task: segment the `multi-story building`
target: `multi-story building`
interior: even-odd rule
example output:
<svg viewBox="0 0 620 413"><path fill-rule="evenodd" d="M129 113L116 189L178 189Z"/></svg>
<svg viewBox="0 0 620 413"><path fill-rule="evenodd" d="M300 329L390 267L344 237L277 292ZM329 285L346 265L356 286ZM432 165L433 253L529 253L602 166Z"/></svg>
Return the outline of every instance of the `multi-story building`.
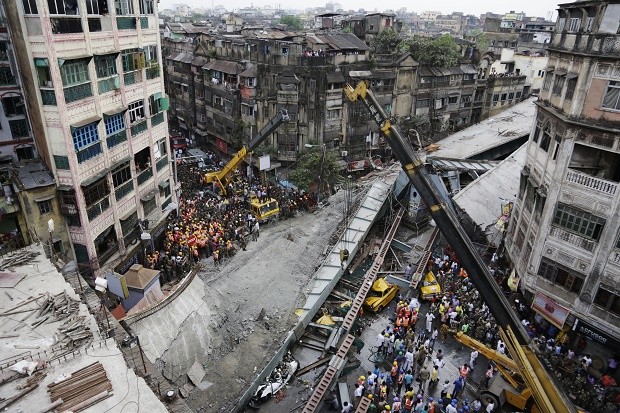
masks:
<svg viewBox="0 0 620 413"><path fill-rule="evenodd" d="M17 65L22 74L27 106L31 119L33 133L41 156L52 171L58 185L61 212L65 216L75 257L82 274L98 274L103 266L114 266L126 260L137 260L141 246L132 247L141 234L136 228L139 220L144 228L157 231L172 203L167 120L164 112L168 105L161 72L160 44L156 2L152 0L132 0L113 3L106 1L67 1L22 0L6 3L6 12L17 54Z"/></svg>
<svg viewBox="0 0 620 413"><path fill-rule="evenodd" d="M37 157L32 134L26 110L25 99L22 90L21 77L16 65L14 44L7 26L8 21L4 9L5 0L0 2L0 101L2 108L0 112L0 164L27 159L32 159Z"/></svg>
<svg viewBox="0 0 620 413"><path fill-rule="evenodd" d="M552 323L571 332L571 339L578 340L580 335L605 344L602 353L618 351L620 332L620 99L620 43L619 26L620 0L602 0L559 4L559 15L549 49L549 60L544 83L537 105L537 114L527 147L527 158L507 240L507 250L521 279L521 287L534 302L534 308Z"/></svg>

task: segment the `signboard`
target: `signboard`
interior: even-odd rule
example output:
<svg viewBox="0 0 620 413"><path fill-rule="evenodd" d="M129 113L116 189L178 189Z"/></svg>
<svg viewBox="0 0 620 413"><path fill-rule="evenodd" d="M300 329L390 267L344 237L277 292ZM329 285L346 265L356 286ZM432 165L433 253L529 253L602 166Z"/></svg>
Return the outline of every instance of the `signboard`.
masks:
<svg viewBox="0 0 620 413"><path fill-rule="evenodd" d="M193 246L196 245L197 241L196 236L193 235L189 237L188 236L187 243L189 246Z"/></svg>
<svg viewBox="0 0 620 413"><path fill-rule="evenodd" d="M568 309L556 303L550 298L539 292L536 292L532 305L532 309L533 309L540 314L552 324L561 329L563 326L570 312Z"/></svg>
<svg viewBox="0 0 620 413"><path fill-rule="evenodd" d="M603 331L587 323L578 318L573 327L573 330L597 342L602 344L608 348L616 353L620 353L620 342L607 334Z"/></svg>
<svg viewBox="0 0 620 413"><path fill-rule="evenodd" d="M268 170L271 166L270 159L270 155L267 155L259 157L259 170L263 171L264 170Z"/></svg>

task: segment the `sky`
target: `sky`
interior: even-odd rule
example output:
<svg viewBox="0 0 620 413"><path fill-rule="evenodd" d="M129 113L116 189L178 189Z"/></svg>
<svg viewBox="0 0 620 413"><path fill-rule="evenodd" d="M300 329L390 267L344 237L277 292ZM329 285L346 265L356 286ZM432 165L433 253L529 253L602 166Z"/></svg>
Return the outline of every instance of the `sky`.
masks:
<svg viewBox="0 0 620 413"><path fill-rule="evenodd" d="M554 11L559 3L566 3L572 0L530 0L506 1L470 0L466 1L458 0L438 0L428 1L415 0L411 1L395 0L384 0L380 2L373 0L331 0L335 3L340 3L345 10L351 9L356 10L363 8L367 11L381 11L389 9L397 10L405 6L408 11L421 12L428 10L436 10L447 14L452 11L460 11L478 16L488 11L499 13L505 13L513 10L517 12L523 11L529 16L549 17L549 13ZM297 9L303 9L309 7L323 7L328 2L324 0L289 1L283 0L228 0L224 3L220 0L160 0L159 9L172 8L173 4L185 3L193 7L210 9L214 6L223 5L229 12L237 8L250 7L278 6L284 10Z"/></svg>

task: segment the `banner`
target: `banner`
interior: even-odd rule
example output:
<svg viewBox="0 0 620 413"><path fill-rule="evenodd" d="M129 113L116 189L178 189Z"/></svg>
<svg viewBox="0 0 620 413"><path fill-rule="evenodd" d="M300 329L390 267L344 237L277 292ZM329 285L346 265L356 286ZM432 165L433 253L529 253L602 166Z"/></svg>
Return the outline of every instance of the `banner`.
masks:
<svg viewBox="0 0 620 413"><path fill-rule="evenodd" d="M532 305L532 309L533 309L558 328L562 328L570 312L568 309L556 303L550 298L540 292L536 292Z"/></svg>

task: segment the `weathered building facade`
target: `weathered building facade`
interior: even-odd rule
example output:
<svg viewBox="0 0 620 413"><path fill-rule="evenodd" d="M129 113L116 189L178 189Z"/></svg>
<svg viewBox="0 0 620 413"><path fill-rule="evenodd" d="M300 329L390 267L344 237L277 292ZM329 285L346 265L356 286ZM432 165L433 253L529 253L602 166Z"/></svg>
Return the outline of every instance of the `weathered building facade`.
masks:
<svg viewBox="0 0 620 413"><path fill-rule="evenodd" d="M172 185L169 160L168 128L165 113L167 102L164 93L156 2L149 0L121 2L112 7L112 2L23 0L7 3L6 12L17 53L17 63L23 76L24 88L33 131L41 157L50 168L58 185L60 209L66 220L74 254L81 272L88 275L98 274L103 266L114 266L129 258L136 260L132 244L139 238L138 220L154 229L162 222L172 201Z"/></svg>
<svg viewBox="0 0 620 413"><path fill-rule="evenodd" d="M560 5L558 18L549 49L549 61L538 103L537 117L528 143L526 164L523 170L519 195L512 217L511 228L507 238L507 250L522 281L521 288L535 298L544 293L546 305L570 313L554 323L607 345L620 336L620 189L620 38L619 33L620 1L579 1Z"/></svg>

